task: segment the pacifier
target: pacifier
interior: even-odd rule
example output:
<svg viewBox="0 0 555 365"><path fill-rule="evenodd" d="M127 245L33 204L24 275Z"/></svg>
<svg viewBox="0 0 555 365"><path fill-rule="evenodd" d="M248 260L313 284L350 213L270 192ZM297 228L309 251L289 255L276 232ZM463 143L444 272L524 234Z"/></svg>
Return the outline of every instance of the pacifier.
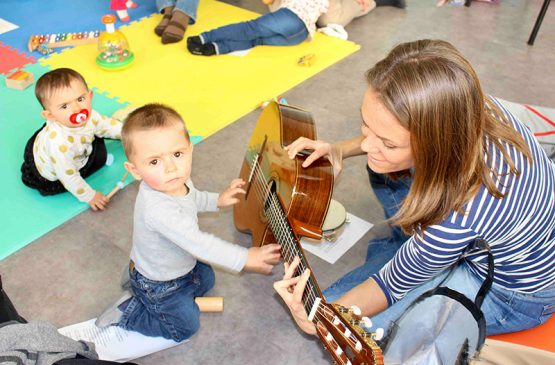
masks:
<svg viewBox="0 0 555 365"><path fill-rule="evenodd" d="M70 117L70 121L71 123L76 125L80 124L84 122L88 119L89 115L89 111L87 109L83 109L76 113L72 114Z"/></svg>

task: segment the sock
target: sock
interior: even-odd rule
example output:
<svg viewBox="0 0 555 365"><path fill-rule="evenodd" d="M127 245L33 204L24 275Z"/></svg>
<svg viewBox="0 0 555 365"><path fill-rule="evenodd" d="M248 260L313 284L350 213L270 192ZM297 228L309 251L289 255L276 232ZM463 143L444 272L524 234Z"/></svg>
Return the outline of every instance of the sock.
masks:
<svg viewBox="0 0 555 365"><path fill-rule="evenodd" d="M376 6L392 6L403 9L406 7L405 0L375 0Z"/></svg>
<svg viewBox="0 0 555 365"><path fill-rule="evenodd" d="M172 16L169 22L162 35L162 43L165 44L178 42L182 40L189 21L189 16L181 11L173 11Z"/></svg>
<svg viewBox="0 0 555 365"><path fill-rule="evenodd" d="M163 14L163 16L159 24L155 27L154 31L158 36L162 36L162 35L168 24L171 18L172 14L173 7L167 7L162 10Z"/></svg>

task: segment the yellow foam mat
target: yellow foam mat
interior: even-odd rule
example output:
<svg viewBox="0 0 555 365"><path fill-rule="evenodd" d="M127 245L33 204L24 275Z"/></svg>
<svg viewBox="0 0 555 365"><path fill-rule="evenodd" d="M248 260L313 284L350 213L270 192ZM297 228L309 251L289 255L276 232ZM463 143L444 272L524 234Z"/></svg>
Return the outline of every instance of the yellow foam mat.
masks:
<svg viewBox="0 0 555 365"><path fill-rule="evenodd" d="M138 106L150 102L163 102L175 108L183 117L191 134L205 138L258 107L261 102L277 96L359 49L359 45L317 33L312 41L295 46L282 47L262 46L255 47L246 56L225 55L208 57L191 55L187 50L185 39L179 43L163 45L153 30L160 20L162 15L156 14L120 28L128 40L135 59L130 68L113 72L101 70L95 63L97 52L95 45L82 45L45 58L41 62L54 68L63 67L73 68L83 74L90 87L95 87L111 96ZM187 28L186 37L224 25L256 18L258 14L213 0L202 0L198 10L197 23ZM307 54L315 54L314 62L309 67L297 65L298 59Z"/></svg>

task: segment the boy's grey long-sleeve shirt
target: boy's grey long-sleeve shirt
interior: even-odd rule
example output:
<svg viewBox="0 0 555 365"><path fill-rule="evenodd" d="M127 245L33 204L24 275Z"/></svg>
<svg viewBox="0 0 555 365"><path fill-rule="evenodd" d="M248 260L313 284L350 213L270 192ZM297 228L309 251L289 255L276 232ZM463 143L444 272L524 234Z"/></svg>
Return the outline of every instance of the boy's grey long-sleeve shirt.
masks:
<svg viewBox="0 0 555 365"><path fill-rule="evenodd" d="M168 281L184 275L191 271L198 261L219 266L234 272L238 272L242 270L246 262L247 256L247 248L228 242L208 233L201 231L199 227L197 213L204 211L217 211L218 194L196 190L191 180L187 180L189 192L186 196L172 196L152 189L145 182L141 182L135 205L134 215L133 246L131 252L131 258L134 262L136 269L143 275L152 280L161 281Z"/></svg>

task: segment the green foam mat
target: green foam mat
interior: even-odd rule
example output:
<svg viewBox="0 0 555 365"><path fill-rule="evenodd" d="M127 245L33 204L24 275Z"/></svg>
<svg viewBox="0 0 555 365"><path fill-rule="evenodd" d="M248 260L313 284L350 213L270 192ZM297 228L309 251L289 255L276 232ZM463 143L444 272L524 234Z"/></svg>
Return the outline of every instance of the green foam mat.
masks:
<svg viewBox="0 0 555 365"><path fill-rule="evenodd" d="M8 89L5 84L4 76L0 74L0 170L2 174L0 181L0 219L2 230L0 237L0 259L4 258L81 212L89 208L88 204L79 202L75 197L68 193L45 197L22 184L20 169L22 163L25 144L32 135L44 122L40 115L42 109L34 94L34 84L23 91ZM123 165L125 158L120 141L106 140L107 151L115 157L112 165L104 167L86 179L92 187L106 194L112 190L125 173ZM95 92L93 99L93 108L102 114L109 115L126 105ZM50 69L39 64L28 65L23 69L34 74L36 80ZM133 180L128 177L126 184Z"/></svg>

